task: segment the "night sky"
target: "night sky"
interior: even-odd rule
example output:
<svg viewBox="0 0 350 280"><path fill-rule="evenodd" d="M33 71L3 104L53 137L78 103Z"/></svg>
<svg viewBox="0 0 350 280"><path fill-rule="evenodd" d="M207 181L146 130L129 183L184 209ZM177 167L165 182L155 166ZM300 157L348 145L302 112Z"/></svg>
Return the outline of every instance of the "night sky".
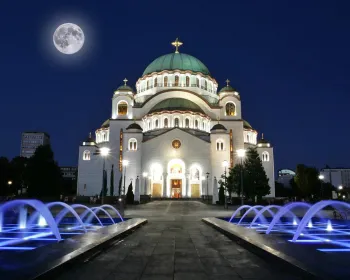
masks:
<svg viewBox="0 0 350 280"><path fill-rule="evenodd" d="M227 78L241 94L244 118L274 145L276 168L294 168L298 162L322 168L326 165L348 167L349 150L350 58L350 1L307 0L303 1L246 1L137 1L133 0L77 1L70 0L44 1L5 0L0 6L0 22L2 27L0 49L0 104L1 136L0 155L11 158L20 154L20 132L30 130L45 131L50 134L55 156L60 165L77 165L79 143L111 116L111 98L114 91L126 76L133 87L149 63L157 57L174 51L171 43L178 36L184 44L179 51L198 57L207 67L222 88ZM77 23L83 30L86 38L85 46L76 56L61 55L53 46L52 35L56 27L65 22Z"/></svg>

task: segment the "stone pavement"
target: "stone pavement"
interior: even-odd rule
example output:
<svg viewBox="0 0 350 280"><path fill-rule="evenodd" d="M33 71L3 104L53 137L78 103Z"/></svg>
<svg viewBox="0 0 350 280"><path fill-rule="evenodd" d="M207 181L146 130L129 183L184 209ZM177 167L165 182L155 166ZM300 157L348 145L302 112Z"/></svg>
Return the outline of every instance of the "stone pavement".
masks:
<svg viewBox="0 0 350 280"><path fill-rule="evenodd" d="M56 279L65 280L85 280L89 279L104 280L145 279L164 280L172 279L179 280L234 279L298 279L285 274L235 243L211 227L203 223L200 219L210 212L221 211L217 208L212 208L199 202L160 201L141 206L143 210L138 213L138 217L143 217L142 213L146 214L150 222L90 261L77 264ZM136 208L128 216L133 216L137 214Z"/></svg>

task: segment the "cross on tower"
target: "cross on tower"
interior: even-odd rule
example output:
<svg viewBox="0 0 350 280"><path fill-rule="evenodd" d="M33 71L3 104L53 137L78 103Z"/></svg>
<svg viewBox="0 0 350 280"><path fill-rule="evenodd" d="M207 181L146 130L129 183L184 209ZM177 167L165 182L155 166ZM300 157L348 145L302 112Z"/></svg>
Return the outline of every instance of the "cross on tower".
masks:
<svg viewBox="0 0 350 280"><path fill-rule="evenodd" d="M226 80L227 86L228 88L230 81L229 79L228 79Z"/></svg>
<svg viewBox="0 0 350 280"><path fill-rule="evenodd" d="M126 86L126 84L128 81L126 78L122 81L124 82L124 86Z"/></svg>
<svg viewBox="0 0 350 280"><path fill-rule="evenodd" d="M176 49L175 52L175 53L179 53L178 48L182 45L184 44L182 42L178 40L178 38L176 38L176 40L173 42L172 43L173 47L174 45Z"/></svg>

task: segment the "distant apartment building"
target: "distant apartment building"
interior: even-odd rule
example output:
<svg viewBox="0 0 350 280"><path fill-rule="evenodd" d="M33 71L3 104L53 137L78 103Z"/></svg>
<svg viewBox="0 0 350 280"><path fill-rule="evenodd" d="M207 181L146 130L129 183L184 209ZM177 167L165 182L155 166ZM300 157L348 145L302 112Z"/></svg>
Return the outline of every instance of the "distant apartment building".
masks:
<svg viewBox="0 0 350 280"><path fill-rule="evenodd" d="M320 174L324 176L323 182L331 183L333 186L337 187L341 186L345 188L350 188L350 168L323 168L325 169L321 169Z"/></svg>
<svg viewBox="0 0 350 280"><path fill-rule="evenodd" d="M50 137L47 133L43 132L24 132L22 133L21 142L21 149L20 156L29 158L34 155L34 154L38 146L50 144Z"/></svg>
<svg viewBox="0 0 350 280"><path fill-rule="evenodd" d="M61 173L63 180L63 188L62 190L64 195L74 195L76 194L77 182L76 184L78 168L74 166L62 166L61 168L60 166Z"/></svg>
<svg viewBox="0 0 350 280"><path fill-rule="evenodd" d="M65 180L76 180L77 176L77 167L71 166L64 166L60 167L62 178Z"/></svg>

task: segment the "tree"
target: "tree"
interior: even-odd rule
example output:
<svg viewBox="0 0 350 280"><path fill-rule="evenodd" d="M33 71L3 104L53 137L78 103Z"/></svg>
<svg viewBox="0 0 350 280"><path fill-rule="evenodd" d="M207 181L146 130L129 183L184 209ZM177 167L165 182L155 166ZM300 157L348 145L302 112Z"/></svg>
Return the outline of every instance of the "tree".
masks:
<svg viewBox="0 0 350 280"><path fill-rule="evenodd" d="M101 198L102 196L102 191L103 193L104 198L106 196L108 191L107 186L107 171L105 170L103 170L103 184L101 192Z"/></svg>
<svg viewBox="0 0 350 280"><path fill-rule="evenodd" d="M318 177L319 173L317 169L313 167L309 167L303 164L298 164L296 170L296 176L295 174L294 180L298 188L298 190L301 196L306 197L315 196L313 195L319 196L320 194L321 187L321 183Z"/></svg>
<svg viewBox="0 0 350 280"><path fill-rule="evenodd" d="M28 187L28 195L32 197L48 197L59 196L61 191L62 179L60 169L54 159L54 154L52 150L50 145L44 145L38 147L32 157L28 161L27 167L25 171L25 177L27 181Z"/></svg>
<svg viewBox="0 0 350 280"><path fill-rule="evenodd" d="M237 164L232 168L230 169L228 179L229 185L228 187L231 192L238 194L239 197L241 193L241 170L242 166L241 164ZM243 167L243 173L244 171L244 165Z"/></svg>
<svg viewBox="0 0 350 280"><path fill-rule="evenodd" d="M25 175L26 169L28 162L28 158L22 157L16 157L12 159L10 163L11 171L12 184L11 188L17 193L15 194L22 194L23 187L24 188L27 184L26 185Z"/></svg>
<svg viewBox="0 0 350 280"><path fill-rule="evenodd" d="M259 202L263 196L270 194L269 180L267 176L256 148L247 148L246 158L244 162L244 193L246 197L254 200L256 196Z"/></svg>
<svg viewBox="0 0 350 280"><path fill-rule="evenodd" d="M114 165L112 164L110 179L110 196L113 196L114 194Z"/></svg>
<svg viewBox="0 0 350 280"><path fill-rule="evenodd" d="M10 165L9 160L5 157L0 157L0 196L5 196L9 194L9 186L8 182L11 180L12 180L10 173Z"/></svg>
<svg viewBox="0 0 350 280"><path fill-rule="evenodd" d="M129 183L131 184L129 184L126 196L126 202L129 204L133 204L134 202L134 196L132 182Z"/></svg>
<svg viewBox="0 0 350 280"><path fill-rule="evenodd" d="M218 196L219 194L219 204L224 204L225 202L225 198L224 185L222 181L220 179L219 184L220 184L219 191Z"/></svg>
<svg viewBox="0 0 350 280"><path fill-rule="evenodd" d="M118 187L119 196L121 196L122 184L122 176L120 176Z"/></svg>

